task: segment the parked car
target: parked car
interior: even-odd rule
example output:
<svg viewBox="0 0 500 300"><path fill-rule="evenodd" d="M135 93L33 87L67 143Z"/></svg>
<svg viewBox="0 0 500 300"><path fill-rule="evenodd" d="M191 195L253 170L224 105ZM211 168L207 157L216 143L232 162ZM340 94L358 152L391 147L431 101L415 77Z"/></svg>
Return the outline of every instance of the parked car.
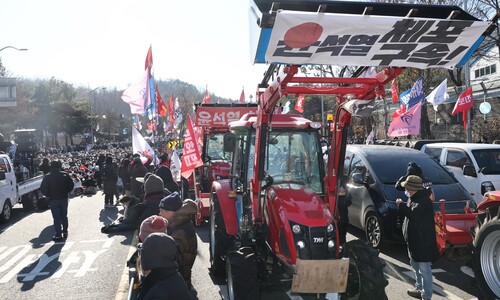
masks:
<svg viewBox="0 0 500 300"><path fill-rule="evenodd" d="M500 186L500 145L492 144L470 143L438 143L424 145L421 150L447 168L472 196L477 204L483 200L485 192L493 191Z"/></svg>
<svg viewBox="0 0 500 300"><path fill-rule="evenodd" d="M398 216L395 200L400 198L406 201L407 198L403 192L395 189L395 184L400 177L406 174L407 167L410 162L414 162L422 168L424 176L433 183L433 189L436 199L434 205L436 212L440 209L439 199L446 199L446 211L450 213L464 213L467 204L475 210L475 203L463 186L441 165L424 153L414 149L390 146L364 145L348 145L346 151L343 174L346 182L347 194L352 203L348 210L349 223L354 226L365 231L367 240L371 242L374 247L380 247L388 241L404 242L401 228L402 218Z"/></svg>

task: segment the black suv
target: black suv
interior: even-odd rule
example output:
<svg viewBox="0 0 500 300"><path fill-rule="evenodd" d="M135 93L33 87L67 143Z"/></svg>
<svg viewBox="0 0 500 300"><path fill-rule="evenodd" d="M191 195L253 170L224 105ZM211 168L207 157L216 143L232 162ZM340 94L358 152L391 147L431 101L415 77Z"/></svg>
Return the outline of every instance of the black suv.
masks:
<svg viewBox="0 0 500 300"><path fill-rule="evenodd" d="M352 203L348 210L350 224L365 231L367 239L375 247L379 247L389 240L396 242L404 242L401 228L402 220L398 215L395 200L399 198L408 200L404 193L395 189L395 184L400 177L406 174L407 167L409 162L414 162L422 168L424 177L428 178L433 184L435 199L434 203L436 211L440 210L439 199L446 199L446 211L450 213L464 213L464 209L468 201L471 208L475 209L475 203L463 186L444 168L438 163L427 155L415 149L392 146L360 145L347 145L343 174L347 190L346 197L349 197Z"/></svg>

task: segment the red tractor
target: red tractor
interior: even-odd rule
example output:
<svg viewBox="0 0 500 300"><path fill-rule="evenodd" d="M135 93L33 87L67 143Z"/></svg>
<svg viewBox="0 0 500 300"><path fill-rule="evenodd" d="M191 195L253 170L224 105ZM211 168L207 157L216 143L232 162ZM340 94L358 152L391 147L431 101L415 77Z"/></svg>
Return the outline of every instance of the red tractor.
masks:
<svg viewBox="0 0 500 300"><path fill-rule="evenodd" d="M223 150L232 156L231 171L228 179L214 181L210 188L210 260L212 273L226 275L229 299L259 299L261 290L281 288L294 293L317 294L340 293L342 298L375 299L387 299L384 288L387 284L378 251L365 242L356 239L340 246L338 200L348 131L353 115L362 115L373 108L374 99L384 99L386 86L402 72L402 68L386 68L373 75L361 76L366 67L358 67L350 77L300 76L300 68L307 64L379 65L426 66L440 61L418 59L394 50L396 45L418 55L419 43L411 44L405 43L391 44L410 28L415 16L427 18L418 34L431 30L431 24L450 16L461 18L464 13L457 7L335 1L274 1L255 0L251 8L251 16L259 26L255 62L270 63L269 68L258 88L257 95L258 109L256 114L248 114L229 124L229 132L224 135ZM335 95L337 100L332 133L330 137L327 165L325 165L320 136L321 123L313 122L298 115L273 113L279 101L285 95ZM457 63L475 40L460 41L458 46L446 39L448 49L459 46L457 52L450 53L450 62L442 62L442 66ZM364 31L381 30L370 25L372 20L378 24L388 14L392 15L382 23L391 24L383 30L392 38L385 41L381 34L366 35ZM449 26L454 23L446 20L441 26ZM370 52L376 43L379 50ZM344 30L339 34L335 35L335 30Z"/></svg>
<svg viewBox="0 0 500 300"><path fill-rule="evenodd" d="M248 113L255 113L257 108L257 104L232 104L202 104L196 105L195 114L196 112L195 126L202 129L203 134L202 153L202 158L204 165L195 171L194 186L195 198L199 209L194 221L196 226L201 226L204 220L208 218L209 214L210 196L210 188L214 181L229 178L230 170L231 153L225 153L223 150L223 137L229 130L228 123L237 119Z"/></svg>

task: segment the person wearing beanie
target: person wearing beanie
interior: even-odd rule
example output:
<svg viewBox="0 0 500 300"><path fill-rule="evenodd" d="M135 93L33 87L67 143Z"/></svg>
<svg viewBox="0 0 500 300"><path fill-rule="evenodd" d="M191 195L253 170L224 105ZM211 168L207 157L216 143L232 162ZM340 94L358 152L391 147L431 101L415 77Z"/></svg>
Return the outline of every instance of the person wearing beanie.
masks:
<svg viewBox="0 0 500 300"><path fill-rule="evenodd" d="M395 199L398 206L398 212L405 217L403 223L402 229L404 238L407 245L408 255L410 259L410 264L414 270L416 281L414 289L407 290L407 295L420 299L432 299L433 289L431 262L439 256L436 239L434 216L434 208L432 203L429 199L430 190L424 188L422 179L416 175L408 175L405 181L401 182L401 186L405 189L405 194L409 197L406 204L401 198Z"/></svg>
<svg viewBox="0 0 500 300"><path fill-rule="evenodd" d="M43 177L40 189L41 193L49 199L51 212L53 217L53 221L55 233L52 239L55 241L59 241L66 240L68 236L68 219L67 215L68 211L68 196L74 187L74 183L69 174L65 172L61 171L61 163L57 160L53 160L50 164L51 168L50 172Z"/></svg>
<svg viewBox="0 0 500 300"><path fill-rule="evenodd" d="M150 234L156 232L167 232L168 221L163 217L158 215L154 215L147 218L143 221L140 227L139 234L139 236L140 242L144 242L145 238Z"/></svg>
<svg viewBox="0 0 500 300"><path fill-rule="evenodd" d="M177 246L175 240L164 232L155 232L146 237L140 248L140 264L145 276L139 286L139 293L137 299L141 300L150 299L159 299L186 300L191 299L187 285L178 271L176 259L177 255Z"/></svg>
<svg viewBox="0 0 500 300"><path fill-rule="evenodd" d="M429 197L431 201L435 201L435 197L433 192L432 187L433 186L431 181L423 175L423 172L420 166L414 162L409 162L407 168L407 170L406 174L401 177L400 178L396 183L395 188L400 191L404 191L405 190L403 186L400 184L406 180L408 176L413 175L417 176L421 178L423 183L423 187L429 190L430 191L430 195Z"/></svg>
<svg viewBox="0 0 500 300"><path fill-rule="evenodd" d="M138 219L139 225L147 218L153 215L159 215L159 205L164 193L163 182L161 178L153 174L149 175L144 183L144 201L136 207L142 211Z"/></svg>
<svg viewBox="0 0 500 300"><path fill-rule="evenodd" d="M190 199L186 199L183 203L178 192L174 192L163 198L160 203L160 215L169 221L167 229L168 234L174 238L177 243L182 259L182 263L179 267L179 271L191 290L192 287L191 282L191 271L197 255L197 237L194 225L192 221L193 217L197 212L198 208L195 202Z"/></svg>

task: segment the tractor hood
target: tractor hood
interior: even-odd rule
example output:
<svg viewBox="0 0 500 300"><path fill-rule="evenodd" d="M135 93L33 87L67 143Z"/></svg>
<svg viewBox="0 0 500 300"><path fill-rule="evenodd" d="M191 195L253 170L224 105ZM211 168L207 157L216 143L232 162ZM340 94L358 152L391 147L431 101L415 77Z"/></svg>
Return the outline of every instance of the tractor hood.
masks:
<svg viewBox="0 0 500 300"><path fill-rule="evenodd" d="M311 227L326 226L332 222L333 218L328 208L321 198L312 189L300 184L290 183L274 184L268 190L268 205L271 213L280 215L280 217L296 223Z"/></svg>

